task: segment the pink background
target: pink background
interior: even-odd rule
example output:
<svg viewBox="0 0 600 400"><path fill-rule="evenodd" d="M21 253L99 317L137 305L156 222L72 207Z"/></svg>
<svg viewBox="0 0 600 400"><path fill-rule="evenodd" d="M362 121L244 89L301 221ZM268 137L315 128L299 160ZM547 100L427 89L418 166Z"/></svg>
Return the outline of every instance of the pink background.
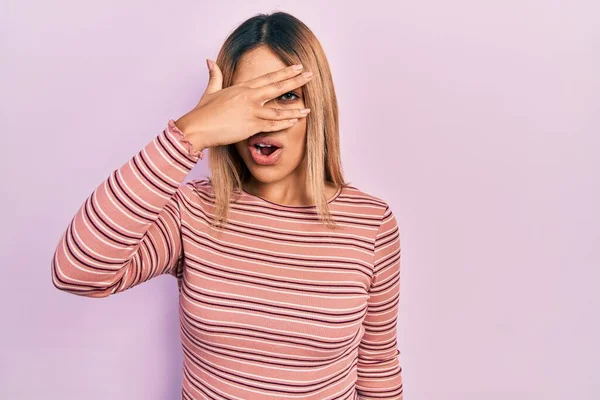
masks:
<svg viewBox="0 0 600 400"><path fill-rule="evenodd" d="M599 301L600 259L600 2L551 0L367 2L199 1L9 1L1 2L2 165L3 207L0 354L0 399L176 399L180 394L181 364L175 279L163 276L121 294L101 300L73 296L56 290L51 284L50 261L60 235L81 203L103 179L161 131L169 118L177 118L194 105L206 86L205 57L215 58L222 41L235 26L256 12L288 11L306 22L317 33L329 57L339 97L343 154L346 175L353 184L390 202L400 224L403 251L399 339L407 400L600 399ZM196 178L207 173L204 161L190 173Z"/></svg>

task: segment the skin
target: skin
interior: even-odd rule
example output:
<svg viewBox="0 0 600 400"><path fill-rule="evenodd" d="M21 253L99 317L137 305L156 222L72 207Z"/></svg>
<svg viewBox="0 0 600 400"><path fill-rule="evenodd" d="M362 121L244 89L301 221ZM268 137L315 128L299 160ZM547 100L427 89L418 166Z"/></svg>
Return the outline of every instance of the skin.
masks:
<svg viewBox="0 0 600 400"><path fill-rule="evenodd" d="M243 190L273 202L286 205L299 206L313 205L306 184L307 157L306 150L306 138L307 132L306 118L302 118L291 127L268 133L272 137L280 142L283 147L281 158L278 163L271 165L260 165L255 163L248 147L248 139L233 144L251 173L251 177L243 184ZM233 84L250 80L268 73L277 71L287 66L279 57L267 47L261 46L244 54L237 66L233 78ZM302 86L265 103L264 107L287 109L300 109L305 107ZM335 186L326 181L325 189L327 198L333 197L336 192Z"/></svg>

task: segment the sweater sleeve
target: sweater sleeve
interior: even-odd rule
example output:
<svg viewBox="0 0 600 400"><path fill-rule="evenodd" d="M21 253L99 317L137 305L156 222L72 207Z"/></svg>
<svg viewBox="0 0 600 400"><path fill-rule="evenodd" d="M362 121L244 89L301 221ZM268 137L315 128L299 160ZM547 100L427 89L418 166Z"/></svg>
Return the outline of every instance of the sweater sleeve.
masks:
<svg viewBox="0 0 600 400"><path fill-rule="evenodd" d="M403 400L403 386L397 341L397 322L399 298L400 264L400 242L399 229L395 217L388 205L385 210L380 226L375 239L374 266L367 311L363 324L366 329L358 349L358 364L357 368L358 376L356 386L358 399L363 400Z"/></svg>
<svg viewBox="0 0 600 400"><path fill-rule="evenodd" d="M180 208L182 181L202 155L184 137L173 121L169 120L166 127L126 163L114 171L94 190L77 211L59 240L51 264L52 283L60 290L81 296L94 297L105 297L126 290L161 274L170 274L179 278L182 253Z"/></svg>

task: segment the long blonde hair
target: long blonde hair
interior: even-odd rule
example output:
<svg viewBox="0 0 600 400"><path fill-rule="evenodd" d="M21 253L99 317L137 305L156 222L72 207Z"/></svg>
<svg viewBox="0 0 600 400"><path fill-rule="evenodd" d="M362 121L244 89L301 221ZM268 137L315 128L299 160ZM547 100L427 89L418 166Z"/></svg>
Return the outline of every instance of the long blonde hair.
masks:
<svg viewBox="0 0 600 400"><path fill-rule="evenodd" d="M223 89L231 85L236 65L246 52L260 46L266 46L280 57L282 61L288 65L302 63L305 70L313 71L313 79L303 87L305 106L312 110L307 117L306 153L307 157L307 184L321 221L330 226L336 226L329 209L325 191L325 181L331 182L339 189L347 185L343 177L340 153L339 134L338 105L329 64L319 41L310 29L296 17L284 12L276 12L271 14L258 14L246 20L229 35L222 46L216 60L223 74ZM243 182L250 176L250 172L232 144L214 147L209 150L209 165L212 174L211 181L215 195L215 225L222 225L226 220L232 195L241 191Z"/></svg>

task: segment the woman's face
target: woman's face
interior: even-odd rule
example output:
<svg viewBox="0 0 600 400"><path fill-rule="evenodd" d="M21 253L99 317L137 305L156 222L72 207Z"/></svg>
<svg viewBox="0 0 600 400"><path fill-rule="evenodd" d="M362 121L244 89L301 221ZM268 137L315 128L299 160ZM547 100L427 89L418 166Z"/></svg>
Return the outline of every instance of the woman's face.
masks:
<svg viewBox="0 0 600 400"><path fill-rule="evenodd" d="M236 149L255 179L262 183L271 183L296 175L299 179L303 179L305 172L306 122L307 116L299 119L297 123L290 127L279 131L259 133L253 137L267 137L275 140L281 147L280 154L275 163L261 162L259 155L257 159L253 158L252 151L256 155L259 150L254 147L250 147L252 137L243 141L235 143ZM277 71L287 66L268 47L262 46L245 53L237 64L233 79L233 84L244 82L271 72ZM302 86L267 102L263 105L267 107L284 109L305 108ZM269 152L265 150L265 155Z"/></svg>

